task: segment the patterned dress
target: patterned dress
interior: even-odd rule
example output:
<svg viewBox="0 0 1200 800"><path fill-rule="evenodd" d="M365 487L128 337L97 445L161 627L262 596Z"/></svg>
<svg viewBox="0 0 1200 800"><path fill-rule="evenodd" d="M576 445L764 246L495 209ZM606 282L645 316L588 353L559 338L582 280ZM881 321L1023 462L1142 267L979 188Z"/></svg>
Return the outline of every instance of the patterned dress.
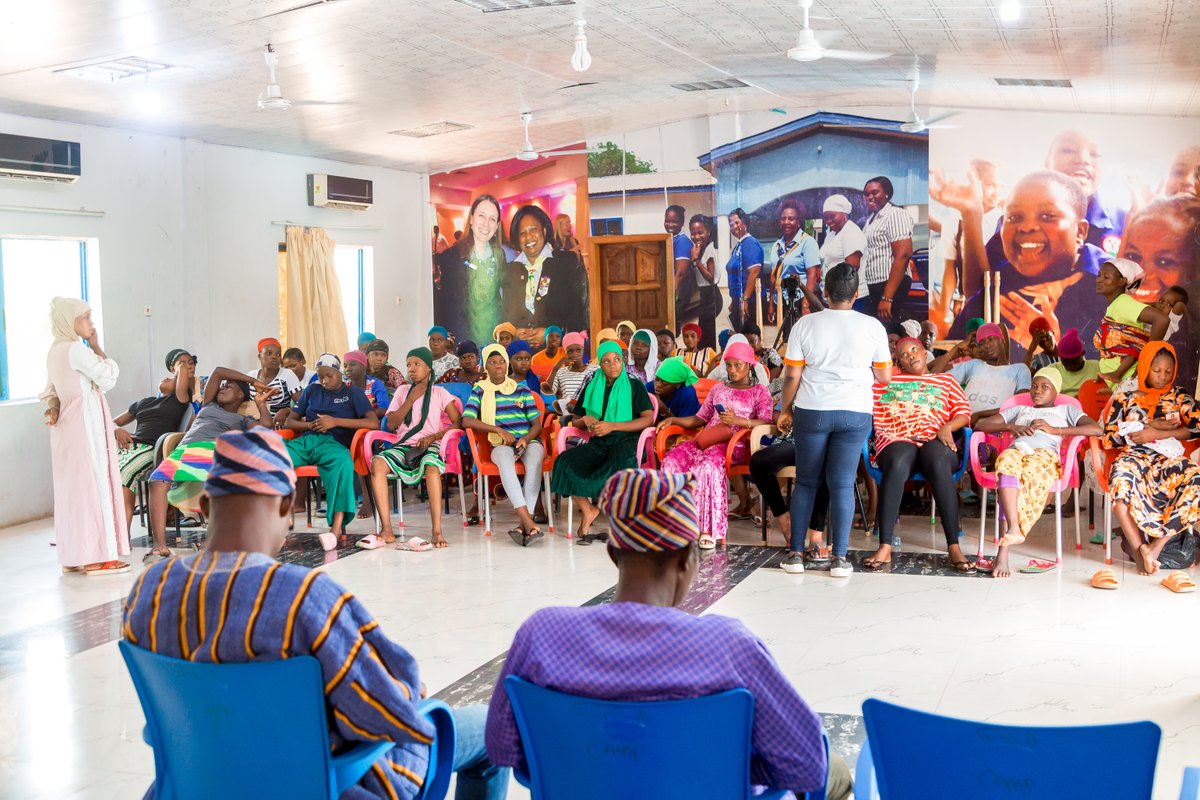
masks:
<svg viewBox="0 0 1200 800"><path fill-rule="evenodd" d="M1152 414L1137 403L1137 392L1124 392L1114 395L1104 423L1104 447L1122 450L1113 463L1109 479L1110 493L1113 500L1126 502L1133 519L1144 534L1153 538L1172 536L1200 523L1200 466L1184 457L1168 458L1143 445L1129 445L1117 430L1122 422L1162 420L1188 428L1194 436L1200 435L1200 412L1191 396L1174 387L1162 395Z"/></svg>
<svg viewBox="0 0 1200 800"><path fill-rule="evenodd" d="M701 450L694 441L689 440L676 445L664 457L661 469L666 472L691 473L697 481L694 492L699 514L699 530L718 539L725 539L728 526L728 497L725 461L727 442L722 442ZM736 416L750 419L769 420L773 419L773 403L766 385L758 384L742 389L733 388L725 384L717 384L709 393L697 416L706 421L705 430L721 423L715 405L719 403ZM749 459L749 441L743 440L735 446L732 464L746 464Z"/></svg>

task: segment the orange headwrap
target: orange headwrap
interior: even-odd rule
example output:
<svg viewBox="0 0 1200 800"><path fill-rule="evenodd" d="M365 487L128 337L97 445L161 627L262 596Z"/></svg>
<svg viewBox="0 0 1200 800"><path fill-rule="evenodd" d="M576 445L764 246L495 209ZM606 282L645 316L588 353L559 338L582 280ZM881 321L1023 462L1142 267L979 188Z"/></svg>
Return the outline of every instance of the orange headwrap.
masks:
<svg viewBox="0 0 1200 800"><path fill-rule="evenodd" d="M1178 367L1177 358L1174 348L1168 343L1161 341L1151 341L1144 346L1139 356L1137 365L1138 387L1142 394L1137 399L1137 403L1149 412L1154 413L1162 396L1172 388ZM1162 389L1153 389L1148 382L1151 365L1155 357L1162 352L1169 354L1173 360L1172 374L1170 379Z"/></svg>
<svg viewBox="0 0 1200 800"><path fill-rule="evenodd" d="M268 337L259 340L257 346L257 352L261 352L266 345L273 344L281 350L283 349L278 339L272 337Z"/></svg>

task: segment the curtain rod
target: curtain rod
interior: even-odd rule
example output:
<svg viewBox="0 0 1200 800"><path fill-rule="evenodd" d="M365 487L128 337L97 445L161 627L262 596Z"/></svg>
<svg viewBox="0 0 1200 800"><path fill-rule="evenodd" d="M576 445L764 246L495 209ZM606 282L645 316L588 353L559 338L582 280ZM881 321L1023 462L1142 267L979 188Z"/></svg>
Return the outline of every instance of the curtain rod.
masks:
<svg viewBox="0 0 1200 800"><path fill-rule="evenodd" d="M378 231L383 229L378 226L357 226L335 225L315 225L289 221L272 221L271 224L278 226L294 226L308 228L318 227L345 230Z"/></svg>
<svg viewBox="0 0 1200 800"><path fill-rule="evenodd" d="M88 210L83 208L75 209L70 209L46 207L20 206L0 205L0 212L6 211L11 212L34 213L91 217L104 217L106 213L105 211Z"/></svg>

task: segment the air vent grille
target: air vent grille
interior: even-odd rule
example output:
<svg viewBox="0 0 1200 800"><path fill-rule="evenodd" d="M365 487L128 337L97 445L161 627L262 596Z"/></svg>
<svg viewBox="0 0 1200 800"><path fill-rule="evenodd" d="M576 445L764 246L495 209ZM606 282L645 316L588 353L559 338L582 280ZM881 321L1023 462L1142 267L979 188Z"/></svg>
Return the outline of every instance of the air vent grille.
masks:
<svg viewBox="0 0 1200 800"><path fill-rule="evenodd" d="M705 81L689 83L672 84L672 88L686 92L711 91L729 89L748 88L749 84L735 78L712 81Z"/></svg>
<svg viewBox="0 0 1200 800"><path fill-rule="evenodd" d="M994 78L997 85L1004 87L1028 87L1051 88L1072 88L1074 84L1068 79L1045 79L1023 78Z"/></svg>
<svg viewBox="0 0 1200 800"><path fill-rule="evenodd" d="M425 138L473 128L473 126L465 124L447 121L442 121L408 129L390 131L389 134L414 138Z"/></svg>

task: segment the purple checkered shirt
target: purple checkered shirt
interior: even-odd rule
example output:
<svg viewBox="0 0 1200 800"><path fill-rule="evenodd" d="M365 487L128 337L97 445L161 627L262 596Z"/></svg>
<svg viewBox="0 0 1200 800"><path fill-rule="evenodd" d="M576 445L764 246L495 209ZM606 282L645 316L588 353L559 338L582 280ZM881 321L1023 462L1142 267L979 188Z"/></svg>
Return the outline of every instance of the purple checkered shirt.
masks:
<svg viewBox="0 0 1200 800"><path fill-rule="evenodd" d="M756 784L798 792L816 791L825 784L827 769L821 721L790 684L762 642L737 619L714 615L695 617L677 609L625 602L582 608L546 608L535 613L518 630L491 699L486 728L486 750L495 765L525 766L523 751L511 706L502 684L510 673L533 683L569 694L607 700L644 701L687 699L737 688L749 689L755 700L752 740L751 780Z"/></svg>

